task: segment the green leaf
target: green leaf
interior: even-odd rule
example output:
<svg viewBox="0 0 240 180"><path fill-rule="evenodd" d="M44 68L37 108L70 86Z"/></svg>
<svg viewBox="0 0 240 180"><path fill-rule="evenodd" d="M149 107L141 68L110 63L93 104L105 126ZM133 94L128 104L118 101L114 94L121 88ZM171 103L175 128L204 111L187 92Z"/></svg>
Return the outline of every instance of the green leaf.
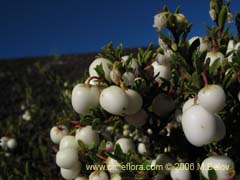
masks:
<svg viewBox="0 0 240 180"><path fill-rule="evenodd" d="M123 154L122 150L119 144L116 144L114 151L115 156L116 155L120 155Z"/></svg>
<svg viewBox="0 0 240 180"><path fill-rule="evenodd" d="M8 180L14 180L14 176L12 175L11 174L8 178Z"/></svg>
<svg viewBox="0 0 240 180"><path fill-rule="evenodd" d="M217 176L215 170L212 168L208 170L208 174L209 180L217 180Z"/></svg>
<svg viewBox="0 0 240 180"><path fill-rule="evenodd" d="M222 7L219 14L218 19L218 24L220 27L224 27L225 21L226 23L228 10L227 6L222 6Z"/></svg>
<svg viewBox="0 0 240 180"><path fill-rule="evenodd" d="M106 78L105 77L105 72L103 68L102 63L101 64L96 66L95 69L95 70L99 76L100 77Z"/></svg>
<svg viewBox="0 0 240 180"><path fill-rule="evenodd" d="M25 165L25 172L26 176L30 176L29 166L29 162L26 162Z"/></svg>
<svg viewBox="0 0 240 180"><path fill-rule="evenodd" d="M219 69L220 64L220 60L218 57L217 61L216 59L210 67L209 65L209 74L211 75L215 75L217 72L218 67Z"/></svg>
<svg viewBox="0 0 240 180"><path fill-rule="evenodd" d="M207 180L203 175L201 172L201 170L199 174L199 179L202 180Z"/></svg>

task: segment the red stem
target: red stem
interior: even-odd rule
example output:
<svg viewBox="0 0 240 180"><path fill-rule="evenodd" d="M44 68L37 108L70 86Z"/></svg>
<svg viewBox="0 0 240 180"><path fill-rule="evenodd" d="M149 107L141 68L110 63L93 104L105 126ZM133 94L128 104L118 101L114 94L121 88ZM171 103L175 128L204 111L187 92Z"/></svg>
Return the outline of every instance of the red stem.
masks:
<svg viewBox="0 0 240 180"><path fill-rule="evenodd" d="M63 129L59 123L57 123L56 126L59 130L63 130Z"/></svg>
<svg viewBox="0 0 240 180"><path fill-rule="evenodd" d="M194 105L198 104L197 103L198 98L197 94L194 98Z"/></svg>
<svg viewBox="0 0 240 180"><path fill-rule="evenodd" d="M205 72L203 72L202 75L205 86L209 85L208 84L208 80Z"/></svg>
<svg viewBox="0 0 240 180"><path fill-rule="evenodd" d="M101 151L108 152L112 152L113 148L102 148Z"/></svg>
<svg viewBox="0 0 240 180"><path fill-rule="evenodd" d="M100 159L104 161L106 161L107 158L99 154L96 154L96 156Z"/></svg>
<svg viewBox="0 0 240 180"><path fill-rule="evenodd" d="M213 49L215 52L219 51L219 48L215 39L212 39Z"/></svg>
<svg viewBox="0 0 240 180"><path fill-rule="evenodd" d="M232 180L236 174L236 171L234 170L232 175L229 177L224 180Z"/></svg>
<svg viewBox="0 0 240 180"><path fill-rule="evenodd" d="M87 84L90 85L90 81L94 79L100 80L102 78L100 78L96 76L94 76L90 77L87 81Z"/></svg>
<svg viewBox="0 0 240 180"><path fill-rule="evenodd" d="M80 122L75 120L69 120L69 123L76 126L80 126Z"/></svg>

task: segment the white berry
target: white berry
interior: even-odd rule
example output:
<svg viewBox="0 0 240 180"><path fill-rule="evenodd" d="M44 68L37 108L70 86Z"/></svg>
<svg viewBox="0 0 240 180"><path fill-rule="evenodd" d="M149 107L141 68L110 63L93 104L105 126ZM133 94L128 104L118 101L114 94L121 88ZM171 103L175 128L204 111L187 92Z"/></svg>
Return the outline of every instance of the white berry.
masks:
<svg viewBox="0 0 240 180"><path fill-rule="evenodd" d="M85 114L89 112L90 108L94 108L95 107L99 104L99 100L100 92L99 87L95 86L88 85L84 84L78 84L73 88L72 93L71 100L73 108L77 113L81 114Z"/></svg>
<svg viewBox="0 0 240 180"><path fill-rule="evenodd" d="M115 173L119 174L121 171L121 167L120 163L116 160L110 157L108 157L106 161L107 168L109 173L112 174L117 174Z"/></svg>
<svg viewBox="0 0 240 180"><path fill-rule="evenodd" d="M139 143L138 146L138 152L139 154L143 154L147 153L146 147L144 143Z"/></svg>
<svg viewBox="0 0 240 180"><path fill-rule="evenodd" d="M69 148L73 148L78 149L78 144L74 136L70 135L65 135L67 136L64 136L60 142L59 148L60 150L62 149Z"/></svg>
<svg viewBox="0 0 240 180"><path fill-rule="evenodd" d="M75 180L89 180L85 177L83 176L79 176L74 179Z"/></svg>
<svg viewBox="0 0 240 180"><path fill-rule="evenodd" d="M199 105L195 105L193 106L183 113L182 120L182 125L184 133L188 141L192 144L196 146L202 146L208 144L212 142L215 136L216 132L216 122L215 117L203 108L203 107Z"/></svg>
<svg viewBox="0 0 240 180"><path fill-rule="evenodd" d="M184 112L194 105L195 99L196 98L191 98L187 100L184 104L182 108L182 112Z"/></svg>
<svg viewBox="0 0 240 180"><path fill-rule="evenodd" d="M60 169L61 175L64 179L69 180L71 180L77 177L80 171L80 162L77 162L74 166L74 167L70 169L66 169L62 168Z"/></svg>
<svg viewBox="0 0 240 180"><path fill-rule="evenodd" d="M191 174L189 170L185 167L186 168L175 168L171 169L170 173L172 180L191 180Z"/></svg>
<svg viewBox="0 0 240 180"><path fill-rule="evenodd" d="M156 81L160 83L162 82L161 78L167 80L169 80L171 77L171 69L169 65L161 65L157 62L156 61L152 63L154 74L154 76L158 76L155 79Z"/></svg>
<svg viewBox="0 0 240 180"><path fill-rule="evenodd" d="M201 89L198 94L198 103L208 111L211 113L215 113L218 112L224 108L225 104L226 96L224 91L222 87L218 85L212 84L213 85L208 85Z"/></svg>
<svg viewBox="0 0 240 180"><path fill-rule="evenodd" d="M94 130L93 131L92 126L86 126L82 128L77 131L75 136L76 140L81 140L84 144L88 145L92 145L97 146L99 143L99 137L98 133Z"/></svg>
<svg viewBox="0 0 240 180"><path fill-rule="evenodd" d="M95 171L91 173L89 177L89 180L108 180L108 176L106 172L104 171Z"/></svg>
<svg viewBox="0 0 240 180"><path fill-rule="evenodd" d="M59 150L56 155L56 164L60 167L65 169L69 169L73 168L76 163L78 163L78 151L74 148L68 148L60 150Z"/></svg>
<svg viewBox="0 0 240 180"><path fill-rule="evenodd" d="M67 135L69 131L68 131L67 127L63 125L58 125L60 126L55 126L51 128L50 133L50 137L53 143L58 144L59 144L62 138Z"/></svg>
<svg viewBox="0 0 240 180"><path fill-rule="evenodd" d="M89 69L89 74L92 78L92 76L97 76L97 77L99 76L95 69L98 65L102 65L104 71L105 77L108 81L111 81L110 76L110 74L112 63L110 60L103 58L98 58L96 59L90 64Z"/></svg>
<svg viewBox="0 0 240 180"><path fill-rule="evenodd" d="M119 144L121 149L123 153L127 153L129 151L135 151L135 147L133 141L131 139L125 138L121 138L117 140L115 144L115 145Z"/></svg>
<svg viewBox="0 0 240 180"><path fill-rule="evenodd" d="M112 114L117 115L123 115L128 107L128 97L124 91L124 90L117 86L111 86L103 90L100 96L100 104L103 109Z"/></svg>
<svg viewBox="0 0 240 180"><path fill-rule="evenodd" d="M217 176L217 180L224 180L228 179L232 174L233 176L234 170L234 163L229 157L222 155L218 155L216 156L211 156L205 159L202 163L200 168L201 170L201 172L205 178L209 179L208 174L208 169L209 171L211 167L212 168L215 170Z"/></svg>

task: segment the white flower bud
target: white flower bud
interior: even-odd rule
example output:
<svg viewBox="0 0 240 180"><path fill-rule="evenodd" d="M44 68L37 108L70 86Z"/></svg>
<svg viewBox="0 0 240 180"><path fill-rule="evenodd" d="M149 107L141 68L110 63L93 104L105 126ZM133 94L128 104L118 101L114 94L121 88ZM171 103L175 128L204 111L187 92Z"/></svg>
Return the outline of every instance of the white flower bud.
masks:
<svg viewBox="0 0 240 180"><path fill-rule="evenodd" d="M210 9L209 12L210 18L211 16L212 21L215 21L216 19L216 11L214 9Z"/></svg>
<svg viewBox="0 0 240 180"><path fill-rule="evenodd" d="M167 24L167 20L168 12L161 12L163 13L156 14L154 17L154 23L153 27L160 31L164 28L165 28Z"/></svg>

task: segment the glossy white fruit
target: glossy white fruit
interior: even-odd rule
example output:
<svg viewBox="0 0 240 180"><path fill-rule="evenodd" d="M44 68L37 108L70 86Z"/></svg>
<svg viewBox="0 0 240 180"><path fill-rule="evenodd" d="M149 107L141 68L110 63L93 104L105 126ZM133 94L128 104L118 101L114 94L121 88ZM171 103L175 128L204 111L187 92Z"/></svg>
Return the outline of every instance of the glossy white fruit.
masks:
<svg viewBox="0 0 240 180"><path fill-rule="evenodd" d="M79 176L74 179L75 180L89 180L85 177L83 176Z"/></svg>
<svg viewBox="0 0 240 180"><path fill-rule="evenodd" d="M210 62L209 66L211 66L218 58L221 65L222 64L224 59L224 55L220 52L211 51L207 53L205 61L209 58L210 58Z"/></svg>
<svg viewBox="0 0 240 180"><path fill-rule="evenodd" d="M224 123L220 116L216 115L215 114L216 124L216 132L215 136L214 141L218 141L222 140L225 136L226 132L226 128Z"/></svg>
<svg viewBox="0 0 240 180"><path fill-rule="evenodd" d="M112 114L117 115L124 115L128 106L128 97L124 90L117 86L111 86L109 87L104 89L101 94L100 97L100 104L103 109Z"/></svg>
<svg viewBox="0 0 240 180"><path fill-rule="evenodd" d="M170 175L172 179L173 180L191 180L191 175L190 171L186 168L173 168L172 170L171 168Z"/></svg>
<svg viewBox="0 0 240 180"><path fill-rule="evenodd" d="M117 140L115 144L115 145L119 144L121 149L123 153L127 153L129 151L135 151L135 147L133 141L131 139L125 138L121 138Z"/></svg>
<svg viewBox="0 0 240 180"><path fill-rule="evenodd" d="M175 105L173 99L169 96L165 94L162 93L158 95L153 99L152 106L152 110L156 115L161 116L166 116L168 114L174 109Z"/></svg>
<svg viewBox="0 0 240 180"><path fill-rule="evenodd" d="M85 144L90 146L91 145L97 146L99 143L99 137L98 133L94 130L93 131L92 126L86 126L78 130L77 131L75 136L76 140L80 140Z"/></svg>
<svg viewBox="0 0 240 180"><path fill-rule="evenodd" d="M7 148L7 143L9 139L8 137L4 136L2 138L1 136L0 143L0 147L1 145L2 149L7 150L8 146Z"/></svg>
<svg viewBox="0 0 240 180"><path fill-rule="evenodd" d="M191 98L187 100L184 104L182 108L182 112L184 112L194 105L194 98Z"/></svg>
<svg viewBox="0 0 240 180"><path fill-rule="evenodd" d="M17 147L17 143L16 139L12 138L10 138L7 142L7 146L9 149L13 149Z"/></svg>
<svg viewBox="0 0 240 180"><path fill-rule="evenodd" d="M130 86L132 86L134 84L135 76L132 72L126 72L122 75L122 79L125 84L125 85Z"/></svg>
<svg viewBox="0 0 240 180"><path fill-rule="evenodd" d="M67 148L65 149L59 150L56 155L56 164L60 167L66 169L70 169L74 167L78 162L78 151L74 148Z"/></svg>
<svg viewBox="0 0 240 180"><path fill-rule="evenodd" d="M154 77L157 76L155 79L156 81L160 83L162 82L161 78L167 80L169 80L171 77L171 69L169 65L161 65L157 62L155 60L152 64L154 73Z"/></svg>
<svg viewBox="0 0 240 180"><path fill-rule="evenodd" d="M122 179L120 175L121 174L110 174L110 180L121 180Z"/></svg>
<svg viewBox="0 0 240 180"><path fill-rule="evenodd" d="M225 104L226 96L224 91L222 87L218 85L212 84L213 85L208 85L201 89L198 94L198 103L208 111L211 113L215 113L220 111L224 108Z"/></svg>
<svg viewBox="0 0 240 180"><path fill-rule="evenodd" d="M69 180L71 180L77 177L80 171L80 162L79 162L75 164L73 168L69 169L60 168L62 169L60 169L61 175L64 179Z"/></svg>
<svg viewBox="0 0 240 180"><path fill-rule="evenodd" d="M104 171L95 171L91 173L89 177L89 180L108 180L108 176L106 172Z"/></svg>
<svg viewBox="0 0 240 180"><path fill-rule="evenodd" d="M95 86L91 86L86 84L78 84L73 88L72 93L71 100L73 108L76 112L80 114L84 114L88 113L90 108L92 108L96 107L99 103L100 90L99 87Z"/></svg>
<svg viewBox="0 0 240 180"><path fill-rule="evenodd" d="M195 146L202 146L208 144L212 142L216 134L216 121L214 115L205 110L202 106L198 105L193 106L183 113L182 120L182 125L185 136L189 142Z"/></svg>
<svg viewBox="0 0 240 180"><path fill-rule="evenodd" d="M125 89L125 92L127 96L128 100L128 104L127 108L125 112L125 114L129 115L137 113L141 108L142 107L143 101L141 95L136 91L131 89L127 89L126 91Z"/></svg>
<svg viewBox="0 0 240 180"><path fill-rule="evenodd" d="M74 136L70 135L65 135L67 136L64 136L60 142L59 148L60 150L62 149L69 148L73 148L78 149L78 144Z"/></svg>
<svg viewBox="0 0 240 180"><path fill-rule="evenodd" d="M103 58L98 58L96 59L90 64L89 69L89 74L92 78L92 76L97 76L98 78L98 75L95 69L97 65L101 65L101 63L105 74L105 78L109 81L111 81L110 76L110 74L112 63L110 60Z"/></svg>
<svg viewBox="0 0 240 180"><path fill-rule="evenodd" d="M234 171L234 162L228 157L223 155L219 156L219 155L217 156L211 156L205 159L202 163L200 169L201 167L201 172L204 177L208 179L209 179L208 175L208 171L211 167L212 168L215 170L217 176L217 180L225 180L232 175L233 175Z"/></svg>
<svg viewBox="0 0 240 180"><path fill-rule="evenodd" d="M137 113L130 115L126 115L125 117L125 121L130 125L132 125L136 127L140 127L144 125L145 124L146 124L148 116L146 112L147 111L145 111L142 109L140 109Z"/></svg>
<svg viewBox="0 0 240 180"><path fill-rule="evenodd" d="M110 157L109 157L106 159L106 163L108 171L110 174L119 174L121 171L121 164L116 160Z"/></svg>
<svg viewBox="0 0 240 180"><path fill-rule="evenodd" d="M68 131L67 127L63 125L58 125L60 126L55 126L51 128L50 133L50 138L53 143L58 144L59 144L62 138L67 135L69 131Z"/></svg>
<svg viewBox="0 0 240 180"><path fill-rule="evenodd" d="M147 153L147 151L146 147L144 143L139 143L138 146L138 152L139 154L143 154Z"/></svg>

